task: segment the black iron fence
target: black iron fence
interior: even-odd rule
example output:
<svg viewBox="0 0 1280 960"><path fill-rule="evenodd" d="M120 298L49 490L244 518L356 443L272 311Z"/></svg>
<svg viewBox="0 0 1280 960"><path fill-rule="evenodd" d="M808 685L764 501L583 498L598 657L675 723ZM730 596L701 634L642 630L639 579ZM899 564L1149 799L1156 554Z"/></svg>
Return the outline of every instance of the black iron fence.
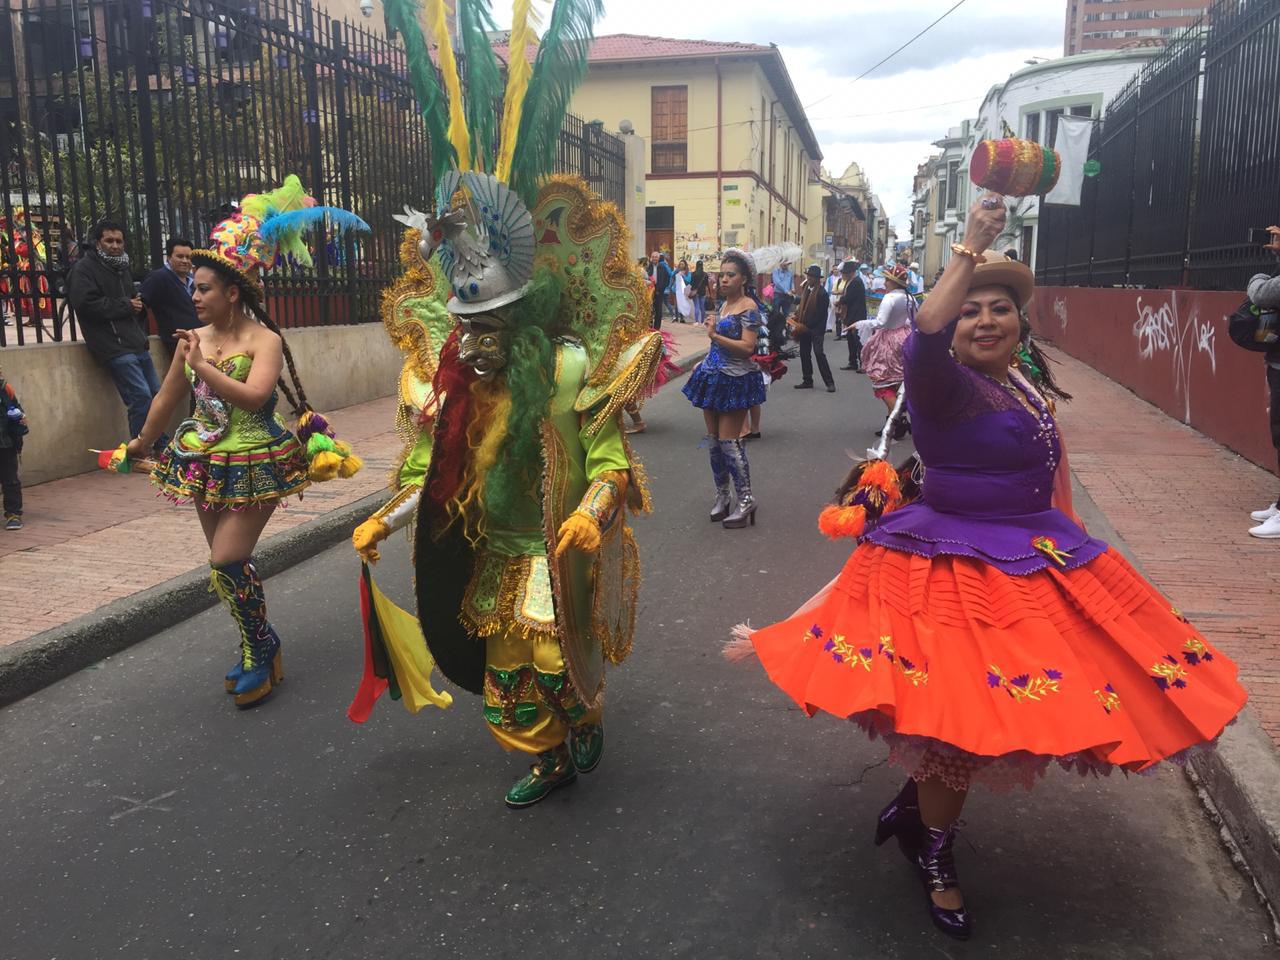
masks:
<svg viewBox="0 0 1280 960"><path fill-rule="evenodd" d="M399 226L390 219L406 205L429 206L433 186L426 132L397 43L353 21L333 19L304 0L17 0L0 11L0 309L5 317L0 346L76 338L75 322L62 295L66 273L91 225L107 216L122 222L138 277L162 262L164 242L175 235L201 241L232 199L278 185L288 173L297 173L316 200L354 210L371 225L372 233L341 245L322 235L313 236L314 267L276 269L266 282L271 311L282 327L376 320L379 293L398 271ZM599 127L570 117L562 131L559 170L582 174L601 195L622 205L625 161L622 142Z"/></svg>
<svg viewBox="0 0 1280 960"><path fill-rule="evenodd" d="M1113 99L1094 131L1089 156L1101 165L1098 177L1086 179L1079 208L1041 204L1037 272L1040 283L1097 286L1193 286L1203 289L1241 289L1253 272L1274 268L1274 263L1256 243L1248 243L1248 229L1280 222L1280 0L1216 0L1201 23L1176 38Z"/></svg>

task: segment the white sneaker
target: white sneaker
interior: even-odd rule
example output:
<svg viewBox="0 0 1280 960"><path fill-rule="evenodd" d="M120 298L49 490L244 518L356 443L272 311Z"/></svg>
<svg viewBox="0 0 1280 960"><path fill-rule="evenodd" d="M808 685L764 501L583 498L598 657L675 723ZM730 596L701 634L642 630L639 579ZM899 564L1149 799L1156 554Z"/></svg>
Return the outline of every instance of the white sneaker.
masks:
<svg viewBox="0 0 1280 960"><path fill-rule="evenodd" d="M1251 519L1260 523L1264 522L1280 514L1280 505L1273 503L1264 509L1251 512Z"/></svg>
<svg viewBox="0 0 1280 960"><path fill-rule="evenodd" d="M1271 539L1280 539L1280 512L1258 525L1247 530L1250 535L1258 538Z"/></svg>

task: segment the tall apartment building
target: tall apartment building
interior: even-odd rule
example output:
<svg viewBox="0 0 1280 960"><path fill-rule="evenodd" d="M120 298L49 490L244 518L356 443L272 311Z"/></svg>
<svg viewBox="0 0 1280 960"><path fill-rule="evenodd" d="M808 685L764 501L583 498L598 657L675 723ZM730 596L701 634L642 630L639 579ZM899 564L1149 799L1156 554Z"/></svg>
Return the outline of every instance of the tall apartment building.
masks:
<svg viewBox="0 0 1280 960"><path fill-rule="evenodd" d="M1203 16L1209 4L1192 0L1067 0L1064 41L1064 51L1067 56L1083 52L1144 45L1160 45Z"/></svg>

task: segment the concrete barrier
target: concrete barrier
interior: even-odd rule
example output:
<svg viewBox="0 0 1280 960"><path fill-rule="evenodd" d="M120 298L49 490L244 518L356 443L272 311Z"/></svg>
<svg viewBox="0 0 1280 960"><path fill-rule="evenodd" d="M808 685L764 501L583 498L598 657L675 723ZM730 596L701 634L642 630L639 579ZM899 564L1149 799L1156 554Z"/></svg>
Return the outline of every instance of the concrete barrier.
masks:
<svg viewBox="0 0 1280 960"><path fill-rule="evenodd" d="M93 361L83 343L62 342L0 349L0 368L21 399L32 427L24 448L21 471L23 484L31 485L92 470L95 466L86 449L112 446L128 438L127 416L108 372ZM309 400L317 410L325 411L368 401L394 393L403 358L378 323L299 328L285 331ZM168 364L168 354L155 336L149 346L161 377ZM281 397L280 410L288 417L288 405Z"/></svg>
<svg viewBox="0 0 1280 960"><path fill-rule="evenodd" d="M1226 320L1244 299L1244 292L1207 292L1187 290L1038 287L1032 321L1035 331L1064 350L1172 416L1266 469L1276 471L1276 455L1270 441L1268 414L1269 397L1262 354L1243 350L1229 339Z"/></svg>

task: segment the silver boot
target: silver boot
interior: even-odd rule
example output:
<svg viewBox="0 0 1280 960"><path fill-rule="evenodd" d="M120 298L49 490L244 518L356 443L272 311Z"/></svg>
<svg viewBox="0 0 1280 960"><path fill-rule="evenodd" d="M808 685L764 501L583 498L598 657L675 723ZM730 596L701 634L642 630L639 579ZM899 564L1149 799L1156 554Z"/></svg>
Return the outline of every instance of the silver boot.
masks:
<svg viewBox="0 0 1280 960"><path fill-rule="evenodd" d="M745 449L745 443L740 439L731 439L718 442L727 463L729 473L732 479L737 501L737 508L722 520L725 529L741 528L755 523L756 504L751 489L750 472Z"/></svg>
<svg viewBox="0 0 1280 960"><path fill-rule="evenodd" d="M720 522L729 515L731 503L730 494L730 478L729 467L719 441L709 434L707 438L711 468L716 488L716 497L711 509L710 522Z"/></svg>

